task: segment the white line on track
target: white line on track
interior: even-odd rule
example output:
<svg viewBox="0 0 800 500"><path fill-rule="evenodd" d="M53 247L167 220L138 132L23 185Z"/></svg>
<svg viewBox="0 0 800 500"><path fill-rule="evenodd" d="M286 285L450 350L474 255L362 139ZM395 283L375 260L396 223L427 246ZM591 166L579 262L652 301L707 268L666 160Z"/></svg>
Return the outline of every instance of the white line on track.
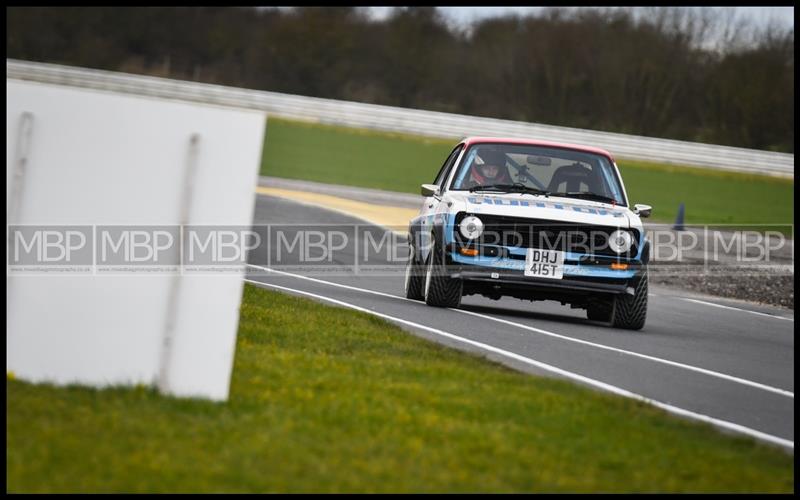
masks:
<svg viewBox="0 0 800 500"><path fill-rule="evenodd" d="M627 355L691 371L737 383L792 398L794 397L793 392L730 375L695 366L601 344L559 334L523 324L470 311L449 308L453 311L474 316L515 327L543 335L567 341ZM310 281L326 285L412 302L416 304L421 302L404 297L323 280L277 270L251 264L246 266L277 274Z"/></svg>
<svg viewBox="0 0 800 500"><path fill-rule="evenodd" d="M706 305L714 307L738 311L744 312L767 317L777 319L789 321L794 321L794 319L760 312L729 306L704 301L696 299L681 297L677 297L685 301Z"/></svg>
<svg viewBox="0 0 800 500"><path fill-rule="evenodd" d="M647 403L662 409L668 412L704 422L736 432L792 449L794 445L793 441L768 434L737 424L687 410L654 400L612 385L552 366L515 353L465 338L434 328L400 318L373 311L356 305L328 297L300 290L262 282L245 278L244 281L257 285L270 287L311 297L370 314L394 322L410 326L477 347L560 375L615 394Z"/></svg>

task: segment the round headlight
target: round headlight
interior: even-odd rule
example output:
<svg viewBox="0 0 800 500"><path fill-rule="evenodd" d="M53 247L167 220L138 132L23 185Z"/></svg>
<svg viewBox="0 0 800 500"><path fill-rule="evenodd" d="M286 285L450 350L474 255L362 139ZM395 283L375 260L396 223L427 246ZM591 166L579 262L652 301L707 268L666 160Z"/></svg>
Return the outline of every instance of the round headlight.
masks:
<svg viewBox="0 0 800 500"><path fill-rule="evenodd" d="M477 216L466 216L460 223L459 228L461 235L468 239L476 239L482 234L484 227L483 223Z"/></svg>
<svg viewBox="0 0 800 500"><path fill-rule="evenodd" d="M628 231L616 230L609 235L608 242L609 248L615 252L620 254L629 250L633 242L633 239L631 235Z"/></svg>

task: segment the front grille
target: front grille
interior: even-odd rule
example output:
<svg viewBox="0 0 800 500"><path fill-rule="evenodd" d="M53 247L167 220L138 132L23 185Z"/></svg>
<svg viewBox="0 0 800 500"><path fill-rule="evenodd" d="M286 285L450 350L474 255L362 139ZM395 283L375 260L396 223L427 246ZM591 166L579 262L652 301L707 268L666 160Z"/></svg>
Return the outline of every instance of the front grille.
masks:
<svg viewBox="0 0 800 500"><path fill-rule="evenodd" d="M620 228L615 226L600 226L539 219L532 219L482 214L476 214L484 224L484 232L477 242L481 245L493 245L509 247L550 249L573 252L584 254L631 258L638 254L639 231L629 230L633 238L633 244L627 253L619 255L609 247L607 241L610 234ZM456 217L454 230L456 241L463 245L470 243L459 233L458 224L468 214L462 212Z"/></svg>

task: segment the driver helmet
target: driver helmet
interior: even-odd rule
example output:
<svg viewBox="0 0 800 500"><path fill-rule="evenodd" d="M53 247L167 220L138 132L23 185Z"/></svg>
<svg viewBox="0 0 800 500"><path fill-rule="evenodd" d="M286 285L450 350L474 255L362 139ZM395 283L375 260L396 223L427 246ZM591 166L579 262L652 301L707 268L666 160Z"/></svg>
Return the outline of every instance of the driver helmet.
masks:
<svg viewBox="0 0 800 500"><path fill-rule="evenodd" d="M474 163L471 169L471 176L481 185L511 182L505 164L505 154L499 151L493 150L484 150L479 153L480 158L484 161L480 164Z"/></svg>

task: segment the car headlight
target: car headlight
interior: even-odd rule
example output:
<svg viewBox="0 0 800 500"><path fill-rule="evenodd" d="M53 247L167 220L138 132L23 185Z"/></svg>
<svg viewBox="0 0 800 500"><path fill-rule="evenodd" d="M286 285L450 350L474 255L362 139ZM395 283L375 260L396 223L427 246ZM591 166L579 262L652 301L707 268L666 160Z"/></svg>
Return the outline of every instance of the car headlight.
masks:
<svg viewBox="0 0 800 500"><path fill-rule="evenodd" d="M619 254L621 254L629 250L633 243L633 238L630 232L622 230L616 230L609 235L608 240L608 245L610 249Z"/></svg>
<svg viewBox="0 0 800 500"><path fill-rule="evenodd" d="M483 222L478 217L470 215L464 218L459 225L459 230L462 236L468 239L476 239L482 234L484 227Z"/></svg>

